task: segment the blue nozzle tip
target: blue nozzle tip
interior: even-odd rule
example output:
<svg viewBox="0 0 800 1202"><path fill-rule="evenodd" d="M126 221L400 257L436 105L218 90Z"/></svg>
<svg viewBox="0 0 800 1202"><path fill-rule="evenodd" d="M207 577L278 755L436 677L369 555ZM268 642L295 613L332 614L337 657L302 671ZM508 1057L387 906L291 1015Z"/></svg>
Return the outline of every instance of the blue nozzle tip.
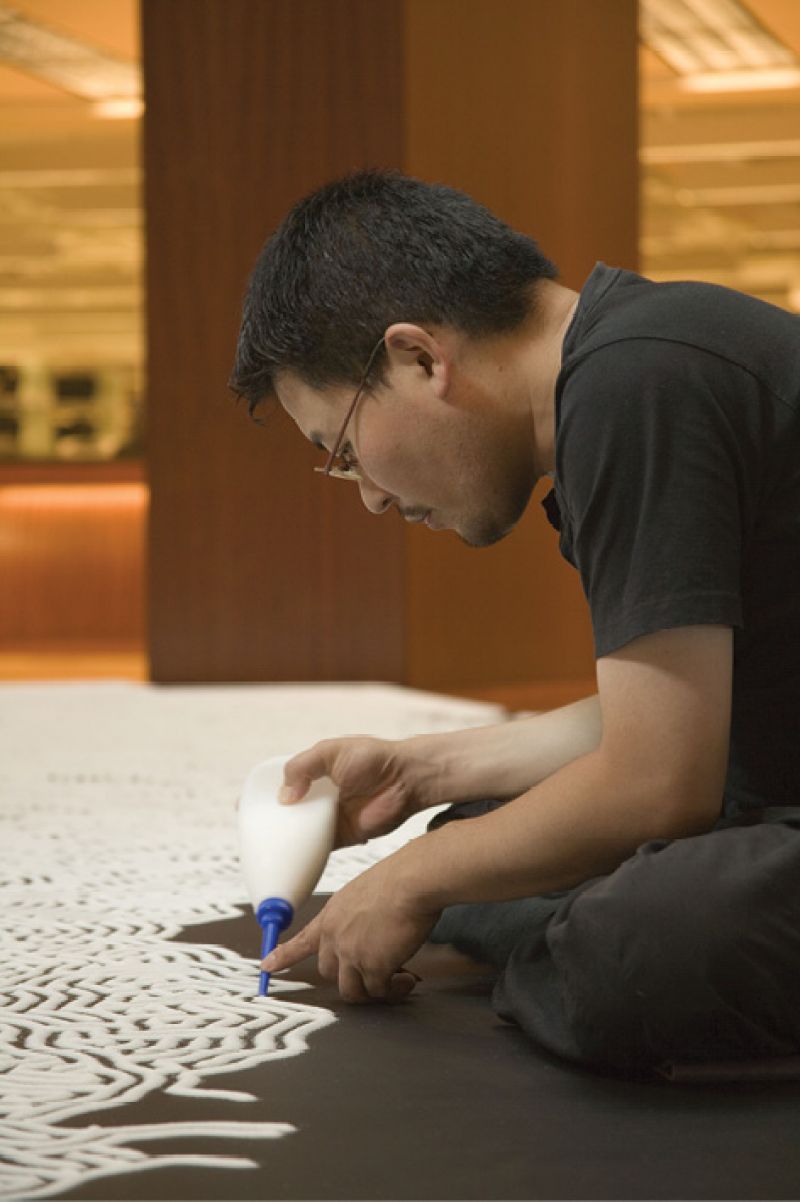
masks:
<svg viewBox="0 0 800 1202"><path fill-rule="evenodd" d="M262 928L261 960L262 960L276 947L280 932L290 925L294 915L293 907L285 899L277 898L269 898L262 901L256 911L256 916ZM270 978L270 974L262 970L260 974L258 996L267 996Z"/></svg>

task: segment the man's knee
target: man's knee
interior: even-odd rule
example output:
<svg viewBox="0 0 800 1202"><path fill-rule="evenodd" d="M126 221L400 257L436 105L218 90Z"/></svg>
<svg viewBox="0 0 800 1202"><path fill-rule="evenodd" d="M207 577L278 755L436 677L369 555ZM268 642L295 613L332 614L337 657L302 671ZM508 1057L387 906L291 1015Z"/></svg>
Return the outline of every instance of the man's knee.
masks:
<svg viewBox="0 0 800 1202"><path fill-rule="evenodd" d="M800 1031L800 987L794 967L800 954L800 891L796 883L800 866L800 838L786 839L786 831L766 828L730 840L724 831L692 840L648 844L614 873L575 895L555 914L546 935L567 1027L584 1060L625 1069L644 1068L668 1060L779 1055L796 1050ZM536 985L529 975L527 992L519 987L520 974L525 972L523 948L506 968L519 1013L509 1014L536 1036Z"/></svg>
<svg viewBox="0 0 800 1202"><path fill-rule="evenodd" d="M645 847L615 873L578 897L562 923L555 922L549 933L550 949L562 975L566 997L573 1008L579 1040L591 1054L622 1065L678 1059L780 1054L796 1050L800 1026L796 1019L800 994L793 968L800 950L800 891L794 882L800 863L800 839L794 854L794 880L775 881L772 870L787 862L781 832L774 829L748 833L748 840L725 839L727 832Z"/></svg>

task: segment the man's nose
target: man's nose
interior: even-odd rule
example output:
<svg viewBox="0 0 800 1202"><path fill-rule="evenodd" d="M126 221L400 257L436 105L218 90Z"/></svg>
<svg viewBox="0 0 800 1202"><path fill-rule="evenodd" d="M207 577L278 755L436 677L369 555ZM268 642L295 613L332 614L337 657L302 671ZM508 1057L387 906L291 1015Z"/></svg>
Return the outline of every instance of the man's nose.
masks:
<svg viewBox="0 0 800 1202"><path fill-rule="evenodd" d="M359 481L359 487L362 501L366 508L372 513L378 515L383 513L389 508L392 503L391 497L387 495L380 489L370 482L363 479Z"/></svg>

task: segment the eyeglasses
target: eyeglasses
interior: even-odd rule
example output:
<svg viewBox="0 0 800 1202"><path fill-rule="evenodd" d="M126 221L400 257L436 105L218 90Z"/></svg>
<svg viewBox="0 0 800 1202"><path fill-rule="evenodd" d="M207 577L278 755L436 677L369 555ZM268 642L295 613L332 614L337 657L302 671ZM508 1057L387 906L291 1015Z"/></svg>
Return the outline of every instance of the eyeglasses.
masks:
<svg viewBox="0 0 800 1202"><path fill-rule="evenodd" d="M320 467L314 467L314 471L334 478L358 481L362 478L357 466L349 464L340 453L340 448L345 438L347 428L352 418L358 403L364 393L373 363L384 342L383 335L371 352L357 390L349 407L345 418L325 465ZM341 460L341 466L336 464L337 459Z"/></svg>

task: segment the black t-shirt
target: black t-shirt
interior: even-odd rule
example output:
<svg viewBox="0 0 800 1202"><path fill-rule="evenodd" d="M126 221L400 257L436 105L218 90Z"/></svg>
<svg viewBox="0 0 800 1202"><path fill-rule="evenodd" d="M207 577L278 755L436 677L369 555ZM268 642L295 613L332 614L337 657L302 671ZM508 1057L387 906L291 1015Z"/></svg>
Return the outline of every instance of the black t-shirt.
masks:
<svg viewBox="0 0 800 1202"><path fill-rule="evenodd" d="M725 793L726 814L763 805L800 804L800 317L718 286L690 282L658 283L598 263L585 285L565 341L556 391L556 467L554 492L545 507L560 530L562 554L578 569L590 606L597 657L605 656L635 638L665 628L710 623L734 626L734 673L730 760Z"/></svg>

